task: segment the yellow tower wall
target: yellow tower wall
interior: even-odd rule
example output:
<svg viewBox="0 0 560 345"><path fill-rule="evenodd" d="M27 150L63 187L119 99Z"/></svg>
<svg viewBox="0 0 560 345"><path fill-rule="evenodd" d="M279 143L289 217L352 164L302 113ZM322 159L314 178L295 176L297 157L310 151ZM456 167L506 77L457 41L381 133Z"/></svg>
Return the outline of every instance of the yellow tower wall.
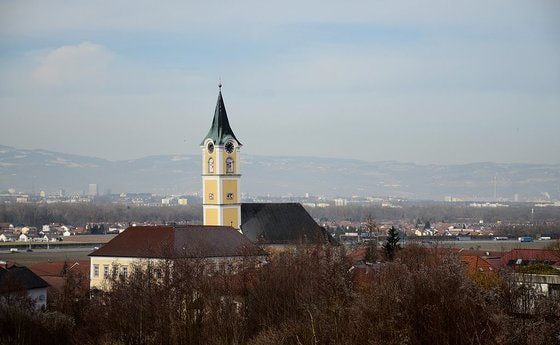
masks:
<svg viewBox="0 0 560 345"><path fill-rule="evenodd" d="M219 211L217 208L213 208L205 207L204 210L204 225L220 225L219 218Z"/></svg>
<svg viewBox="0 0 560 345"><path fill-rule="evenodd" d="M233 207L235 208L224 208L223 211L223 225L227 226L231 226L238 229L240 224L239 219L239 211L238 207Z"/></svg>
<svg viewBox="0 0 560 345"><path fill-rule="evenodd" d="M204 179L204 204L217 204L219 196L218 195L218 182L217 180L209 179ZM210 201L210 193L214 193L214 199Z"/></svg>
<svg viewBox="0 0 560 345"><path fill-rule="evenodd" d="M224 204L235 204L239 202L238 187L238 180L223 180L222 189L222 199ZM227 195L229 193L233 193L233 198L230 200L228 200Z"/></svg>

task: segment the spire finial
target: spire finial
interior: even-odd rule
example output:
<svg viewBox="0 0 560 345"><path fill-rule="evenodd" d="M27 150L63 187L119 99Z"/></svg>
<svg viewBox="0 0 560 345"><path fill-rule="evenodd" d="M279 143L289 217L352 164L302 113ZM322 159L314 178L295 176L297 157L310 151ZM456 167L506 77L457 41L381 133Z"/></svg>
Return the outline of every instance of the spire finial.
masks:
<svg viewBox="0 0 560 345"><path fill-rule="evenodd" d="M218 84L220 91L222 87L222 80L220 76L219 78L219 84Z"/></svg>

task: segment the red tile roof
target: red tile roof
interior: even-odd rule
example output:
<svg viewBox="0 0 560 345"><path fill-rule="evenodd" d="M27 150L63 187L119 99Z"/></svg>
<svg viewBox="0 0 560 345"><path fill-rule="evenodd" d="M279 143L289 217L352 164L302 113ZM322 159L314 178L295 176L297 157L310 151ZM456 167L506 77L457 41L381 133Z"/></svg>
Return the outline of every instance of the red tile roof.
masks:
<svg viewBox="0 0 560 345"><path fill-rule="evenodd" d="M33 272L42 277L50 276L54 276L58 277L62 276L65 263L67 268L68 269L77 270L81 273L87 277L89 276L89 268L90 270L89 260L81 260L77 261L70 261L66 262L62 261L56 262L42 262L34 264L29 267Z"/></svg>
<svg viewBox="0 0 560 345"><path fill-rule="evenodd" d="M519 259L523 261L530 261L541 262L546 260L550 262L550 264L556 264L560 263L560 256L555 252L550 250L536 249L525 249L519 248L517 249L513 249L509 252L502 256L501 261L502 267L510 265L515 265L515 261Z"/></svg>
<svg viewBox="0 0 560 345"><path fill-rule="evenodd" d="M89 287L90 267L89 260L81 260L73 262L66 262L62 261L58 262L43 262L34 264L29 267L32 271L43 279L53 288L60 291L64 286L65 282L64 272L64 265L68 269L78 273L82 276L81 283L81 288L85 291L87 291Z"/></svg>
<svg viewBox="0 0 560 345"><path fill-rule="evenodd" d="M218 226L186 225L188 226L144 226L130 227L99 249L90 254L90 256L99 256L145 258L201 257L224 257L239 256L247 254L256 255L266 255L264 251L232 227Z"/></svg>
<svg viewBox="0 0 560 345"><path fill-rule="evenodd" d="M461 261L467 264L469 270L472 271L478 271L485 272L494 271L495 269L490 263L490 262L485 259L475 255L462 255L460 258Z"/></svg>

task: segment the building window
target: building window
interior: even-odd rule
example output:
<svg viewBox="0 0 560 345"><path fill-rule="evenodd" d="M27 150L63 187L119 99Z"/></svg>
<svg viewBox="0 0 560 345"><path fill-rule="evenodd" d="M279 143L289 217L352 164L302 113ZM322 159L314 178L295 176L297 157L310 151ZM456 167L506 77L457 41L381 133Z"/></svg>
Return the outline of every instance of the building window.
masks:
<svg viewBox="0 0 560 345"><path fill-rule="evenodd" d="M214 193L209 193L209 200L214 200Z"/></svg>
<svg viewBox="0 0 560 345"><path fill-rule="evenodd" d="M104 278L108 278L109 276L109 265L104 265L103 267L104 271L103 271L104 273L103 274Z"/></svg>
<svg viewBox="0 0 560 345"><path fill-rule="evenodd" d="M116 276L118 272L118 267L117 265L113 265L112 268L112 276L115 277L116 277Z"/></svg>
<svg viewBox="0 0 560 345"><path fill-rule="evenodd" d="M227 194L226 196L227 200L233 200L233 193L227 193Z"/></svg>
<svg viewBox="0 0 560 345"><path fill-rule="evenodd" d="M229 173L233 173L234 171L234 162L232 158L230 157L229 156L226 160L226 172Z"/></svg>
<svg viewBox="0 0 560 345"><path fill-rule="evenodd" d="M208 163L208 173L214 173L214 162L213 158L209 158Z"/></svg>
<svg viewBox="0 0 560 345"><path fill-rule="evenodd" d="M128 272L128 267L126 266L122 266L122 276L125 278L127 278Z"/></svg>
<svg viewBox="0 0 560 345"><path fill-rule="evenodd" d="M98 264L94 264L93 267L93 276L95 277L99 277L99 266Z"/></svg>

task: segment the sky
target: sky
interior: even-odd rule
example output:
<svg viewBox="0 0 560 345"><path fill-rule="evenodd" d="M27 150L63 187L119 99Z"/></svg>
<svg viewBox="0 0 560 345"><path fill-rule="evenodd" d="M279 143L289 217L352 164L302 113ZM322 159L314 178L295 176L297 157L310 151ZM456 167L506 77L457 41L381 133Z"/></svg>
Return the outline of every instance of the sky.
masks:
<svg viewBox="0 0 560 345"><path fill-rule="evenodd" d="M254 1L128 1L0 1L0 144L29 149L37 148L116 160L163 154L199 154L199 144L210 127L218 91L218 80L224 81L222 90L231 125L246 153L256 155L337 157L374 161L391 160L421 164L457 164L486 161L532 163L560 163L560 2L556 0L438 1L360 1Z"/></svg>

